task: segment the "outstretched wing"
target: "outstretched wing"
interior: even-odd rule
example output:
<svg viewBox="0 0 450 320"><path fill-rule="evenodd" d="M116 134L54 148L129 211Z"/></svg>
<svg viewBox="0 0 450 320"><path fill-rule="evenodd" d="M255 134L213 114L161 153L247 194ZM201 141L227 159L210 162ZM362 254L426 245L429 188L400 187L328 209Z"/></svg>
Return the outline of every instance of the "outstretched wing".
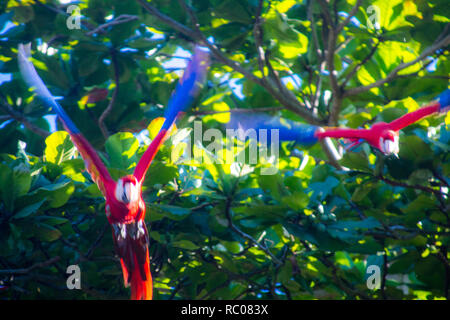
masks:
<svg viewBox="0 0 450 320"><path fill-rule="evenodd" d="M394 120L388 124L388 129L395 131L398 131L416 122L425 117L434 113L439 112L440 104L437 102L430 105L416 110L408 113L399 118Z"/></svg>
<svg viewBox="0 0 450 320"><path fill-rule="evenodd" d="M179 82L168 104L165 114L165 120L159 132L146 151L141 158L134 171L134 175L138 181L142 182L144 178L149 166L177 117L179 113L187 109L193 102L200 90L201 86L205 79L207 70L209 63L209 53L200 47L196 47L193 56L186 69L183 76Z"/></svg>
<svg viewBox="0 0 450 320"><path fill-rule="evenodd" d="M316 132L316 136L317 138L322 139L327 137L332 138L337 138L335 139L341 138L350 139L350 140L355 142L360 139L365 139L367 140L370 136L370 130L366 129L339 128L324 128L324 130Z"/></svg>
<svg viewBox="0 0 450 320"><path fill-rule="evenodd" d="M30 51L30 44L24 45L20 43L18 54L19 67L23 78L28 85L33 88L39 98L56 113L63 124L66 130L70 135L73 142L77 148L85 162L86 168L92 178L104 195L106 195L106 185L113 182L112 178L98 155L88 141L84 137L63 109L49 91L38 74L30 60L31 56Z"/></svg>
<svg viewBox="0 0 450 320"><path fill-rule="evenodd" d="M391 130L398 131L410 125L431 114L440 112L443 113L447 111L450 107L450 89L447 89L441 94L437 97L437 101L427 106L406 114L403 116L393 121L388 124L388 128Z"/></svg>
<svg viewBox="0 0 450 320"><path fill-rule="evenodd" d="M440 103L439 112L444 113L448 112L450 109L450 89L446 89L444 92L439 95L438 99L439 105Z"/></svg>
<svg viewBox="0 0 450 320"><path fill-rule="evenodd" d="M302 145L310 145L317 142L317 138L315 137L315 133L318 129L318 127L307 124L299 123L289 120L273 117L266 114L259 113L246 114L232 113L229 121L226 126L228 130L234 130L234 135L238 137L241 140L253 137L259 142L263 144L270 144L275 139L282 141L294 141ZM277 138L273 135L279 136Z"/></svg>

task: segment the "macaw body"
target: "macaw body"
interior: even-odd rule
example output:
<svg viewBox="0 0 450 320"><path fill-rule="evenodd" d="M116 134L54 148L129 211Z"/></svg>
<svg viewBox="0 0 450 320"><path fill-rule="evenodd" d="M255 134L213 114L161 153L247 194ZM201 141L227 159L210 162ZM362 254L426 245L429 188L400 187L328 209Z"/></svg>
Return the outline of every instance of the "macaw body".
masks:
<svg viewBox="0 0 450 320"><path fill-rule="evenodd" d="M145 222L145 203L142 197L142 185L148 168L179 114L191 105L205 78L208 65L208 52L196 46L194 54L186 70L169 102L162 127L141 158L132 174L120 178L114 181L98 155L48 90L36 71L29 59L31 55L29 46L19 45L19 66L24 79L43 101L55 111L84 160L86 168L92 179L98 186L105 199L105 212L112 229L115 250L120 259L125 286L131 285L131 298L139 300L144 299L152 299L152 279L150 269L148 246L149 238Z"/></svg>

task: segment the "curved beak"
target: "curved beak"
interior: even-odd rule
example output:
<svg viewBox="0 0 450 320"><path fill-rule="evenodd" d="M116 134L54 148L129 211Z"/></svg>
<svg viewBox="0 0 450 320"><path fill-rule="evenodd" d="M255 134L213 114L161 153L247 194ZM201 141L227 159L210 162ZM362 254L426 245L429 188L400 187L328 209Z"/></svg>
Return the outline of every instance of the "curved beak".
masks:
<svg viewBox="0 0 450 320"><path fill-rule="evenodd" d="M397 158L398 156L399 149L398 138L394 138L394 140L380 138L380 144L381 150L384 154L389 155L394 154Z"/></svg>

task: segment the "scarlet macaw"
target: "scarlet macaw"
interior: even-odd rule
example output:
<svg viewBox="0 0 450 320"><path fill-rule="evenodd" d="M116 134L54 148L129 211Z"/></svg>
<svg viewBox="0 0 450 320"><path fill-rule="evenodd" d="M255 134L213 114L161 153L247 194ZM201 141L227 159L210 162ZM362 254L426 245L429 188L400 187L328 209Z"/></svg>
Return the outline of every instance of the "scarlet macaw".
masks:
<svg viewBox="0 0 450 320"><path fill-rule="evenodd" d="M184 111L193 101L205 79L209 60L209 53L200 47L196 47L190 62L170 99L165 115L165 120L159 132L141 158L136 167L133 174L125 176L114 182L107 169L93 148L77 128L60 105L50 93L36 71L30 60L30 46L20 44L18 56L19 66L23 77L27 84L34 89L38 97L57 114L85 162L86 169L103 194L106 200L105 209L107 218L112 227L112 233L116 252L120 258L125 286L131 285L131 300L152 299L152 279L150 271L148 244L149 240L148 233L144 220L146 207L142 195L141 188L148 168L180 112Z"/></svg>
<svg viewBox="0 0 450 320"><path fill-rule="evenodd" d="M374 124L368 129L330 128L324 128L282 119L274 119L264 115L254 115L247 117L240 115L233 115L227 128L236 129L240 128L246 130L252 128L257 130L261 129L265 129L269 131L272 129L278 129L279 139L282 141L295 141L304 145L310 145L316 143L319 139L323 139L327 137L348 139L353 142L351 146L352 147L365 141L386 155L399 153L398 136L399 130L414 123L425 117L438 112L447 112L450 107L450 90L448 89L438 97L437 101L427 106L418 109L388 123L382 122L378 122Z"/></svg>

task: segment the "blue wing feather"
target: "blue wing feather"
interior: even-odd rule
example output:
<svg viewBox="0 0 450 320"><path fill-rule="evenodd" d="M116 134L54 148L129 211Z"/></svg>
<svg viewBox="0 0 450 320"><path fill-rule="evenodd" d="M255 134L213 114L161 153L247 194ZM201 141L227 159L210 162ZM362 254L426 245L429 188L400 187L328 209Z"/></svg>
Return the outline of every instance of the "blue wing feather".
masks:
<svg viewBox="0 0 450 320"><path fill-rule="evenodd" d="M446 89L438 98L438 99L440 106L440 112L445 112L449 111L450 107L450 89Z"/></svg>
<svg viewBox="0 0 450 320"><path fill-rule="evenodd" d="M30 60L30 45L25 45L20 44L19 47L18 57L19 67L23 77L27 84L34 89L38 97L55 112L63 123L65 128L70 135L73 142L82 156L85 162L87 171L88 171L94 181L105 196L107 192L107 185L111 185L113 181L103 163L93 148L80 132L63 109L49 91L38 74Z"/></svg>
<svg viewBox="0 0 450 320"><path fill-rule="evenodd" d="M78 134L79 130L56 100L55 98L49 91L37 73L31 61L30 44L25 45L19 44L18 60L19 64L19 68L23 76L23 78L28 85L33 88L36 93L40 99L42 99L45 104L51 107L54 112L56 112L66 127L67 130L74 134Z"/></svg>
<svg viewBox="0 0 450 320"><path fill-rule="evenodd" d="M138 181L143 181L146 173L153 159L167 135L171 127L175 121L179 113L191 106L195 98L199 92L206 77L207 71L209 64L209 53L204 49L197 46L194 51L194 53L182 77L176 87L174 92L169 101L165 114L165 120L159 132L139 161L135 169L134 174Z"/></svg>
<svg viewBox="0 0 450 320"><path fill-rule="evenodd" d="M209 64L209 54L207 50L197 46L192 57L192 58L185 71L168 103L168 106L165 113L165 121L162 127L163 130L169 130L179 113L185 110L190 106L200 90L206 76L206 71Z"/></svg>
<svg viewBox="0 0 450 320"><path fill-rule="evenodd" d="M259 141L260 139L260 130L266 130L267 136L267 142L271 142L272 130L278 130L279 141L294 141L302 145L310 145L317 142L317 138L315 134L318 129L318 127L306 124L294 122L294 121L269 116L265 114L257 114L245 115L237 113L232 113L230 121L227 125L227 129L234 129L232 130L242 129L245 131L250 129L254 129Z"/></svg>

